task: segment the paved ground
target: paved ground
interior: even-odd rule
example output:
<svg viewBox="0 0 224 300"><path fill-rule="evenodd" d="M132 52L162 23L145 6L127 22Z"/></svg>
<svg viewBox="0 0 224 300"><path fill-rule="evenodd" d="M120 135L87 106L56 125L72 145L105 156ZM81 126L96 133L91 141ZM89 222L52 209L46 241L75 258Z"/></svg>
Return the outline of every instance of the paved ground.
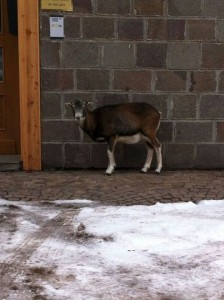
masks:
<svg viewBox="0 0 224 300"><path fill-rule="evenodd" d="M103 175L103 170L84 170L80 171L29 172L4 172L0 173L0 198L7 199L13 201L21 200L30 201L39 201L61 199L89 199L99 201L103 204L108 205L130 205L137 204L150 205L159 202L196 201L202 199L224 199L224 171L163 171L161 175L155 175L154 173L142 174L137 170L116 170L115 174L108 177Z"/></svg>
<svg viewBox="0 0 224 300"><path fill-rule="evenodd" d="M81 204L63 204L62 208L59 204L49 203L49 200L66 199L88 199L98 201L102 205L129 205L138 204L149 205L158 202L196 201L204 199L224 199L224 171L164 171L158 176L153 173L142 174L137 170L117 170L115 174L109 177L104 177L103 170L87 171L81 171L27 172L0 172L0 197L14 202L9 205L2 200L0 215L0 242L1 246L0 261L0 299L11 300L29 300L74 299L69 297L54 296L63 288L72 287L70 294L74 295L73 289L76 278L73 273L60 273L61 269L55 263L57 254L66 270L76 270L71 265L70 261L66 262L65 258L72 256L72 262L75 250L71 250L70 246L80 242L83 237L83 243L95 236L81 235L78 223L74 225L75 217ZM158 300L182 298L159 293ZM178 264L172 263L168 271L178 269ZM50 297L43 287L49 287ZM119 274L120 278L126 277L125 273ZM208 254L203 260L207 265ZM180 265L182 270L186 271L185 266ZM45 247L52 245L51 251ZM149 299L142 296L137 299ZM217 248L224 247L218 243ZM102 296L97 299L107 299ZM120 296L116 299L126 299ZM46 257L50 258L46 264ZM81 288L78 292L86 290ZM96 203L90 203L93 207ZM122 287L123 282L119 279ZM91 254L89 259L91 264ZM86 299L82 297L76 299ZM55 248L55 242L58 248ZM114 270L112 274L114 279Z"/></svg>

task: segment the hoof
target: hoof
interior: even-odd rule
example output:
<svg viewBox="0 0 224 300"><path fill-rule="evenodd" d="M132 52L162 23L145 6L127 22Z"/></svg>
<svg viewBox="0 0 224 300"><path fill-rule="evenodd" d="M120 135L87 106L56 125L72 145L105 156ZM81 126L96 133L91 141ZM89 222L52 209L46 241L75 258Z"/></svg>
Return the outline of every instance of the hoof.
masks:
<svg viewBox="0 0 224 300"><path fill-rule="evenodd" d="M161 175L161 172L155 171L156 176L157 175Z"/></svg>
<svg viewBox="0 0 224 300"><path fill-rule="evenodd" d="M104 173L104 176L110 176L114 173Z"/></svg>
<svg viewBox="0 0 224 300"><path fill-rule="evenodd" d="M140 172L144 174L147 174L147 171L143 169L142 168Z"/></svg>

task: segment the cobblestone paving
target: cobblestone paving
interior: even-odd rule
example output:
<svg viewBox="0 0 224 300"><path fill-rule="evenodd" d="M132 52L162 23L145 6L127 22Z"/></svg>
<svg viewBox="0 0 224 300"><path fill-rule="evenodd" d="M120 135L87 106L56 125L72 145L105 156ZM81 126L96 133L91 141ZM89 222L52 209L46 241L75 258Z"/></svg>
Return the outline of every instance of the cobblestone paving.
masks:
<svg viewBox="0 0 224 300"><path fill-rule="evenodd" d="M224 199L224 171L164 171L159 176L153 173L143 174L136 170L117 170L113 175L108 177L103 175L103 170L86 170L78 171L29 172L4 172L0 173L0 198L16 201L20 200L29 201L41 201L61 199L89 199L101 202L104 205L149 205L160 202L197 201L203 199Z"/></svg>

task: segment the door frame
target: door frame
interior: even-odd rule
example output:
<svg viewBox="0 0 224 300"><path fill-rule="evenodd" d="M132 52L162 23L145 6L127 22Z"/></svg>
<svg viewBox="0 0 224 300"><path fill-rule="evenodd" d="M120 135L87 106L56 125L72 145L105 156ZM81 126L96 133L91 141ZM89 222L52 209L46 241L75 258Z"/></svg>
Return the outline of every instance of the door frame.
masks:
<svg viewBox="0 0 224 300"><path fill-rule="evenodd" d="M18 36L19 58L19 83L20 105L20 125L21 147L21 159L23 163L23 170L30 171L36 171L41 170L41 132L40 109L40 54L39 23L39 0L26 1L22 0L17 0L18 6Z"/></svg>

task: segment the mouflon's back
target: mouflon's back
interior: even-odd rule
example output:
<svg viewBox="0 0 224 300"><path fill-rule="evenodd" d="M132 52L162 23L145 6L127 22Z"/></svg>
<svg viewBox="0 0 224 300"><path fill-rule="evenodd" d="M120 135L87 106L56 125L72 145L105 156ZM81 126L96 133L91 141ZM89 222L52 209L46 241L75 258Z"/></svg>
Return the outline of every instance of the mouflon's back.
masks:
<svg viewBox="0 0 224 300"><path fill-rule="evenodd" d="M151 105L147 103L125 103L123 104L109 105L98 108L94 110L95 119L97 124L97 130L105 136L113 135L131 135L135 134L140 131L144 127L149 127L154 130L157 130L159 126L161 114L158 110Z"/></svg>

